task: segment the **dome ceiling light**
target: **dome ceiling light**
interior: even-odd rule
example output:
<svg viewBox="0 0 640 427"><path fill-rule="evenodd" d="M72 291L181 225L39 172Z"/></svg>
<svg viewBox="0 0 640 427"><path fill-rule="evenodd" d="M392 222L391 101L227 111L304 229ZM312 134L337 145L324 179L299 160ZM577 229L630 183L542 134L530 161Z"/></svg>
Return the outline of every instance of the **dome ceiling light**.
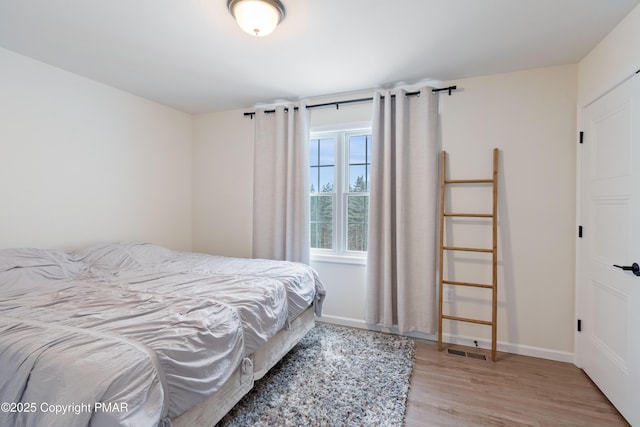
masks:
<svg viewBox="0 0 640 427"><path fill-rule="evenodd" d="M265 36L273 32L278 24L284 19L285 13L284 5L278 0L228 0L228 8L240 27L246 32L254 36Z"/></svg>

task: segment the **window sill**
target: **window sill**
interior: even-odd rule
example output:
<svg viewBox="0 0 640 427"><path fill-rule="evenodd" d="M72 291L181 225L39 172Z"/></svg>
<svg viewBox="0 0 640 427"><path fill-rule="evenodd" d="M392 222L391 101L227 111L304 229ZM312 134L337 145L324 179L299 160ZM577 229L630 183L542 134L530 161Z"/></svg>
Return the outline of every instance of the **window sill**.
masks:
<svg viewBox="0 0 640 427"><path fill-rule="evenodd" d="M346 264L363 265L367 264L367 256L347 255L321 254L317 254L311 253L310 258L311 262L333 263Z"/></svg>

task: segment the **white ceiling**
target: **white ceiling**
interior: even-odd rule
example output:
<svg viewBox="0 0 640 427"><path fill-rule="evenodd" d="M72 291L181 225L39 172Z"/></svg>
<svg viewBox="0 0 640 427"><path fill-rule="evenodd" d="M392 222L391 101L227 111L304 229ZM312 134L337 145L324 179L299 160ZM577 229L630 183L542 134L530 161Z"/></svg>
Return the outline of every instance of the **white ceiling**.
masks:
<svg viewBox="0 0 640 427"><path fill-rule="evenodd" d="M192 113L220 111L247 107L280 99L293 99L388 86L400 82L411 84L423 80L446 80L576 62L586 55L640 0L283 0L287 16L273 34L264 38L252 37L241 31L227 10L227 0L0 0L0 46L134 94Z"/></svg>

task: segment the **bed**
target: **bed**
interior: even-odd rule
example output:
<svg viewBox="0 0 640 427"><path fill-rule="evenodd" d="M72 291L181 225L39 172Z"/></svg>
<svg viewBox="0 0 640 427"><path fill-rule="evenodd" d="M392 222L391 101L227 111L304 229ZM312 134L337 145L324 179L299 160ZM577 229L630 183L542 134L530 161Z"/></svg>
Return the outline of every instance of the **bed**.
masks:
<svg viewBox="0 0 640 427"><path fill-rule="evenodd" d="M110 425L211 426L221 419L254 384L313 327L315 315L320 315L325 291L315 271L304 264L277 261L237 259L174 251L146 243L103 243L75 252L58 250L12 249L0 251L0 400L14 406L0 412L0 425L95 426Z"/></svg>

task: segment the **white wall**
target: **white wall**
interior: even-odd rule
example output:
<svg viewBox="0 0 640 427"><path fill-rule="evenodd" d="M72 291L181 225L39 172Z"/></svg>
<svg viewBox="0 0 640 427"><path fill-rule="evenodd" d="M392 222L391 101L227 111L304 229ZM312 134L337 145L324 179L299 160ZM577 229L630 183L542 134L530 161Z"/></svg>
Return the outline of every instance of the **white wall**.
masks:
<svg viewBox="0 0 640 427"><path fill-rule="evenodd" d="M230 256L252 257L252 211L254 120L243 116L244 109L219 113L198 115L194 119L193 171L193 251Z"/></svg>
<svg viewBox="0 0 640 427"><path fill-rule="evenodd" d="M500 148L499 181L499 264L498 335L499 347L509 351L570 361L573 349L574 309L574 265L576 230L575 224L576 122L575 111L577 80L577 66L568 65L452 81L462 89L452 96L441 96L442 145L449 155L448 169L450 178L489 178L492 170L492 148ZM491 283L490 257L456 253L455 270L445 266L445 277L455 280ZM458 221L446 230L453 238L449 243L462 246L491 247L490 226L476 221ZM457 288L454 303L446 304L451 312L458 315L490 319L489 304L478 303L487 292ZM473 190L462 188L450 195L452 210L458 212L472 211L491 212L489 188ZM490 336L488 327L458 323L446 323L443 332L470 338L460 342L470 345L474 339L487 340Z"/></svg>
<svg viewBox="0 0 640 427"><path fill-rule="evenodd" d="M0 248L24 246L75 248L99 240L145 240L184 250L191 249L191 163L192 119L189 115L134 96L0 48Z"/></svg>
<svg viewBox="0 0 640 427"><path fill-rule="evenodd" d="M454 81L462 89L452 96L442 95L442 136L444 148L451 154L451 174L470 176L485 176L491 173L491 148L501 148L500 233L500 298L498 338L505 350L571 361L573 347L574 305L575 177L575 140L576 66L563 66ZM194 249L212 253L250 256L253 122L237 111L196 116L196 143L194 147ZM363 326L365 266L361 265L336 264L312 261L329 290L324 312L328 320ZM312 111L312 127L320 129L330 123L359 122L370 119L371 105L344 106ZM490 337L487 329L477 330L463 326L446 331L480 340ZM455 308L461 315L463 308L474 314L475 306L465 307L465 298L461 293L456 296ZM472 240L483 240L485 231L470 231L464 235ZM473 274L478 266L456 269L458 275Z"/></svg>
<svg viewBox="0 0 640 427"><path fill-rule="evenodd" d="M579 62L579 83L578 88L579 106L583 106L606 92L640 69L640 4L628 15L584 58Z"/></svg>

